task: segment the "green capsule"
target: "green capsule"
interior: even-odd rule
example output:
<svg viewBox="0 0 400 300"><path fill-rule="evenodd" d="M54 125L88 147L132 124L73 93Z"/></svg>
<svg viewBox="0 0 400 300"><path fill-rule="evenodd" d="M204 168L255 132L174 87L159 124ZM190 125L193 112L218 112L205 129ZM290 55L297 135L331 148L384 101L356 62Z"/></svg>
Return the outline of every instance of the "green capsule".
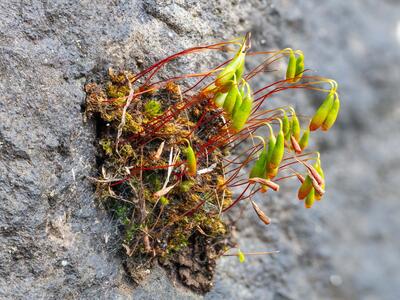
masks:
<svg viewBox="0 0 400 300"><path fill-rule="evenodd" d="M300 187L298 191L298 198L299 200L303 200L310 192L313 187L312 185L312 181L309 175L308 177L308 174L304 181Z"/></svg>
<svg viewBox="0 0 400 300"><path fill-rule="evenodd" d="M266 148L264 147L250 172L249 178L254 178L256 177L261 178L265 178L265 168L267 153Z"/></svg>
<svg viewBox="0 0 400 300"><path fill-rule="evenodd" d="M244 68L244 62L246 53L243 51L244 45L242 45L242 46L239 50L235 56L218 75L215 81L215 85L224 89L226 88L226 89L230 87L234 78L236 72L240 72L239 73L241 77L241 72L243 72L244 71L239 69Z"/></svg>
<svg viewBox="0 0 400 300"><path fill-rule="evenodd" d="M251 90L249 85L245 81L238 94L232 114L232 128L237 131L240 131L244 126L251 113L252 105L253 103L253 99L251 95Z"/></svg>
<svg viewBox="0 0 400 300"><path fill-rule="evenodd" d="M240 107L239 108L235 113L233 116L232 123L232 128L237 131L239 131L243 128L249 117L250 116L253 102L251 95L247 95L243 100Z"/></svg>
<svg viewBox="0 0 400 300"><path fill-rule="evenodd" d="M219 107L223 107L224 103L228 93L220 93L220 92L216 94L214 98L214 103Z"/></svg>
<svg viewBox="0 0 400 300"><path fill-rule="evenodd" d="M277 169L277 168L273 169L269 167L269 163L270 163L275 146L276 142L276 138L273 132L273 131L272 127L268 124L268 125L270 132L268 144L268 147L266 161L264 167L266 174L266 178L270 179L274 177L275 177Z"/></svg>
<svg viewBox="0 0 400 300"><path fill-rule="evenodd" d="M285 136L286 138L286 136L290 131L290 124L289 120L285 111L284 110L282 119L283 127L283 132Z"/></svg>
<svg viewBox="0 0 400 300"><path fill-rule="evenodd" d="M234 84L231 87L225 99L223 106L224 111L229 114L233 111L238 94L240 93L237 85L235 80Z"/></svg>
<svg viewBox="0 0 400 300"><path fill-rule="evenodd" d="M310 131L308 127L303 133L303 134L299 142L299 145L302 151L308 146L309 139L310 133Z"/></svg>
<svg viewBox="0 0 400 300"><path fill-rule="evenodd" d="M266 161L267 165L270 161L272 157L273 151L275 147L276 141L276 139L273 133L273 131L270 135L268 143L268 148Z"/></svg>
<svg viewBox="0 0 400 300"><path fill-rule="evenodd" d="M318 109L314 115L310 123L309 127L311 131L314 131L318 129L323 123L327 117L328 114L333 106L335 97L335 92L330 92Z"/></svg>
<svg viewBox="0 0 400 300"><path fill-rule="evenodd" d="M299 55L296 60L296 73L295 71L296 76L294 80L294 82L297 82L302 78L304 70L304 55L302 51L295 51L300 54Z"/></svg>
<svg viewBox="0 0 400 300"><path fill-rule="evenodd" d="M307 208L311 208L315 201L315 191L313 187L307 196L305 200L305 207Z"/></svg>
<svg viewBox="0 0 400 300"><path fill-rule="evenodd" d="M289 131L284 135L285 139L285 141L288 141L289 143L291 136L291 131L292 131L291 129L292 125L291 127L292 122L290 120L289 123Z"/></svg>
<svg viewBox="0 0 400 300"><path fill-rule="evenodd" d="M289 56L289 60L286 73L286 80L290 81L291 82L294 78L296 74L296 59L295 55L293 51L291 51Z"/></svg>
<svg viewBox="0 0 400 300"><path fill-rule="evenodd" d="M244 71L245 63L245 59L243 59L239 65L237 69L235 74L236 76L236 80L239 82L241 78Z"/></svg>
<svg viewBox="0 0 400 300"><path fill-rule="evenodd" d="M231 113L232 118L234 118L235 115L239 109L243 101L242 101L244 93L243 88L242 86L242 88L237 95L236 99L235 104Z"/></svg>
<svg viewBox="0 0 400 300"><path fill-rule="evenodd" d="M293 114L291 120L291 135L293 135L297 142L300 138L300 133L301 129L300 128L300 124L297 116L293 110Z"/></svg>
<svg viewBox="0 0 400 300"><path fill-rule="evenodd" d="M197 172L197 164L196 157L195 153L193 149L188 142L188 146L183 151L186 157L188 170L188 174L191 176L196 176Z"/></svg>
<svg viewBox="0 0 400 300"><path fill-rule="evenodd" d="M280 164L283 158L284 154L284 135L281 127L280 131L277 136L275 145L270 159L268 163L268 168L272 170L278 167Z"/></svg>
<svg viewBox="0 0 400 300"><path fill-rule="evenodd" d="M340 109L340 104L339 97L337 96L328 114L321 127L322 130L325 131L329 130L332 127L336 120Z"/></svg>
<svg viewBox="0 0 400 300"><path fill-rule="evenodd" d="M266 178L268 179L272 179L278 174L279 168L277 167L273 169L269 168L267 168L266 174Z"/></svg>

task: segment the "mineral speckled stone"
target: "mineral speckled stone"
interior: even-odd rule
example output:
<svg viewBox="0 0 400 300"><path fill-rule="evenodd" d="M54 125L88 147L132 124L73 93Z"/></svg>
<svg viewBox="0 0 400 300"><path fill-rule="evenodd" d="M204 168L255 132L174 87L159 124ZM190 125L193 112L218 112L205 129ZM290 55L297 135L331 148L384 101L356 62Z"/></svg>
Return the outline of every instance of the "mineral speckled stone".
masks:
<svg viewBox="0 0 400 300"><path fill-rule="evenodd" d="M398 229L399 225L398 183L400 179L399 152L400 142L398 101L400 74L398 66L400 42L395 32L399 25L400 5L397 1L307 1L105 1L34 0L30 1L2 0L0 7L0 299L197 299L201 297L184 290L177 282L170 282L162 268L154 268L139 287L129 281L117 251L118 245L115 222L96 206L93 189L87 178L96 172L95 151L95 123L83 123L82 106L85 99L84 84L95 75L104 74L110 66L138 70L167 55L192 46L233 37L252 30L255 49L292 47L305 50L307 62L321 74L338 79L346 105L332 133L319 145L326 162L325 170L331 186L318 208L312 211L298 209L292 193L265 198L262 207L272 219L268 230L249 209L237 225L239 238L244 251L281 250L279 255L249 258L242 264L230 257L220 258L215 286L205 299L398 299L400 277ZM186 71L209 61L192 59L179 61L174 67ZM298 101L303 108L314 101L305 94Z"/></svg>

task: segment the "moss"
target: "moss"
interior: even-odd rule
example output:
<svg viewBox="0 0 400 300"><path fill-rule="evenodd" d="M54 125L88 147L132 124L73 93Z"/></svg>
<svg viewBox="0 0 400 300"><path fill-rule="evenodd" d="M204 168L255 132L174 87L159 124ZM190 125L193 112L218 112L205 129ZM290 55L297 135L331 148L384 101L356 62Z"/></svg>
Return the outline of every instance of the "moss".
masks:
<svg viewBox="0 0 400 300"><path fill-rule="evenodd" d="M192 287L203 292L209 290L215 258L222 255L230 241L229 228L220 217L221 213L260 190L258 185L271 185L273 190L278 190L276 174L259 174L258 178L243 177L243 170L250 164L261 161L263 150L253 142L253 134L267 132L265 125L270 126L269 141L274 139L272 156L267 161L277 172L285 154L291 154L294 148L288 143L284 144L283 123L276 138L272 125L277 127L284 115L289 111L292 119L289 142L297 141L301 123L294 124L295 112L290 106L261 110L261 104L272 94L268 93L254 100L250 85L243 76L246 52L250 45L247 34L237 54L226 66L222 64L202 79L203 83L191 85L192 75L179 75L179 82L184 82L186 91L182 94L179 85L171 79L156 81L154 77L163 64L174 58L190 53L193 49L168 58L137 74L109 71L109 80L102 84L88 84L84 87L87 94L86 116L102 119L97 132L102 149L99 154L100 179L96 183L96 192L106 208L120 220L121 233L124 237L124 247L132 260L145 263L155 258L163 258L163 262L176 266L180 264L191 270L185 283L194 282ZM323 91L319 85L329 83L338 103L337 85L335 81L318 77L318 81L309 79L304 85L311 90ZM290 54L299 62L294 65L304 71L302 51L285 49L271 55L280 59ZM290 85L302 79L299 72L291 70L286 82L280 81L268 86L280 83L281 90L302 87ZM302 166L314 158L315 152L297 156L300 164L292 167ZM243 193L233 201L228 186L242 188ZM253 204L253 208L261 220L267 225L265 214ZM336 118L338 111L334 109L330 124L321 129L329 129ZM243 149L246 141L252 140L252 149ZM128 106L127 97L130 92L135 93ZM208 278L201 289L200 277ZM308 170L317 178L319 171ZM256 136L265 142L266 136ZM313 187L322 191L323 186ZM263 73L254 71L254 76ZM302 176L296 170L295 175ZM294 159L286 155L286 159Z"/></svg>
<svg viewBox="0 0 400 300"><path fill-rule="evenodd" d="M128 243L131 242L137 232L140 230L141 226L138 224L134 223L132 224L127 224L126 229L125 237L124 241Z"/></svg>
<svg viewBox="0 0 400 300"><path fill-rule="evenodd" d="M136 157L136 152L135 152L130 144L125 144L120 148L119 152L122 157L127 158L132 158Z"/></svg>
<svg viewBox="0 0 400 300"><path fill-rule="evenodd" d="M180 251L183 247L184 248L188 246L188 234L186 233L182 230L177 230L173 236L170 240L167 247L166 252L169 254Z"/></svg>
<svg viewBox="0 0 400 300"><path fill-rule="evenodd" d="M160 203L164 206L168 205L169 203L168 197L167 199L165 196L162 196L160 199Z"/></svg>
<svg viewBox="0 0 400 300"><path fill-rule="evenodd" d="M118 219L119 219L122 224L127 225L130 223L129 216L128 217L129 209L127 206L123 205L117 205L117 206L115 209L115 214Z"/></svg>
<svg viewBox="0 0 400 300"><path fill-rule="evenodd" d="M108 97L113 98L119 98L124 97L128 95L130 90L128 85L116 85L111 82L110 81L107 85L107 90L106 88L107 95Z"/></svg>
<svg viewBox="0 0 400 300"><path fill-rule="evenodd" d="M142 131L143 129L143 127L141 125L142 121L138 118L135 119L130 113L126 113L125 116L125 126L123 127L123 131L131 133L138 133Z"/></svg>
<svg viewBox="0 0 400 300"><path fill-rule="evenodd" d="M152 173L152 174L148 176L148 180L150 184L150 187L153 192L155 192L159 191L162 187L162 183L160 177L161 176L157 173Z"/></svg>
<svg viewBox="0 0 400 300"><path fill-rule="evenodd" d="M180 185L179 186L180 191L184 193L188 193L194 185L195 183L193 181L187 180L186 181L182 181Z"/></svg>
<svg viewBox="0 0 400 300"><path fill-rule="evenodd" d="M124 246L129 248L131 257L136 257L138 261L146 261L154 254L156 258L164 258L168 261L178 261L179 255L186 255L191 259L187 249L194 246L192 240L201 237L199 246L194 251L207 251L205 245L218 244L227 233L224 223L216 216L210 215L208 205L213 208L218 207L218 198L222 197L223 189L216 189L216 179L224 173L220 167L212 173L198 177L185 175L185 164L186 158L182 152L184 146L183 142L190 136L204 110L198 105L171 118L162 119L163 110L173 106L176 111L185 107L178 84L170 83L164 88L143 94L126 109L124 126L119 137L118 151L116 151L116 143L123 112L129 90L126 79L130 74L110 72L110 80L104 85L90 85L86 88L88 103L87 115L98 117L108 125L99 129L99 142L102 150L100 155L103 162L100 167L101 179L96 185L98 198L119 222ZM202 136L192 135L190 141L198 145L211 137L212 132L204 132ZM167 181L168 167L171 154L180 154L175 158L173 171ZM160 117L162 125L153 132L149 128L156 117ZM165 194L157 197L155 194L163 189L164 182L172 189ZM195 212L188 214L196 205L206 199L207 203ZM219 157L213 154L208 157L209 164L218 163ZM220 247L212 246L213 252L222 253ZM159 148L162 141L165 147Z"/></svg>
<svg viewBox="0 0 400 300"><path fill-rule="evenodd" d="M99 143L102 147L102 148L106 155L111 156L113 155L113 142L109 139L101 139L99 142Z"/></svg>
<svg viewBox="0 0 400 300"><path fill-rule="evenodd" d="M144 111L145 115L149 118L153 118L160 115L162 113L161 108L161 104L159 101L152 99L153 100L149 100L144 106Z"/></svg>

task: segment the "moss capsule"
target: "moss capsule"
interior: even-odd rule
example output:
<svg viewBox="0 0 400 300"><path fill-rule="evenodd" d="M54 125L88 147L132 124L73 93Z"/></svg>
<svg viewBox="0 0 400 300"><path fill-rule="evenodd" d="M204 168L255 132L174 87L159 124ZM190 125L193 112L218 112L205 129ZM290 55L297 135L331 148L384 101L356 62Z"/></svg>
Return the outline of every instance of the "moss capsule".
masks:
<svg viewBox="0 0 400 300"><path fill-rule="evenodd" d="M185 150L183 151L186 156L187 161L188 173L191 176L196 176L197 170L197 165L196 156L194 150L190 145L189 142L187 148L183 149Z"/></svg>
<svg viewBox="0 0 400 300"><path fill-rule="evenodd" d="M253 167L250 172L249 178L259 177L260 178L264 178L265 176L265 168L267 153L265 146L264 148L260 154Z"/></svg>
<svg viewBox="0 0 400 300"><path fill-rule="evenodd" d="M239 90L236 81L235 81L228 92L223 105L223 108L226 113L231 114L234 108L237 97L239 93Z"/></svg>
<svg viewBox="0 0 400 300"><path fill-rule="evenodd" d="M291 51L289 55L289 60L286 73L286 80L290 81L291 82L295 76L296 74L296 59L295 55L293 51Z"/></svg>
<svg viewBox="0 0 400 300"><path fill-rule="evenodd" d="M336 120L340 109L340 102L338 96L337 96L334 101L332 106L328 113L326 118L321 126L321 128L323 131L327 131L328 130L332 127Z"/></svg>
<svg viewBox="0 0 400 300"><path fill-rule="evenodd" d="M284 110L282 120L283 128L283 132L285 136L286 138L286 136L290 131L290 124L289 120L285 111Z"/></svg>
<svg viewBox="0 0 400 300"><path fill-rule="evenodd" d="M223 107L224 103L228 93L220 93L220 92L216 94L214 98L214 103L219 107Z"/></svg>
<svg viewBox="0 0 400 300"><path fill-rule="evenodd" d="M295 52L299 54L299 55L296 60L296 66L295 77L294 82L297 82L302 78L304 70L304 55L302 51L298 50Z"/></svg>
<svg viewBox="0 0 400 300"><path fill-rule="evenodd" d="M303 200L310 192L312 188L313 188L312 183L310 176L307 176L304 181L300 187L298 191L298 198L299 200Z"/></svg>
<svg viewBox="0 0 400 300"><path fill-rule="evenodd" d="M321 126L327 117L328 113L331 109L333 105L335 97L335 93L329 93L325 100L323 102L318 109L314 115L310 123L309 127L311 131L314 131L321 127Z"/></svg>
<svg viewBox="0 0 400 300"><path fill-rule="evenodd" d="M302 137L300 138L299 145L301 149L302 152L308 145L310 133L310 131L308 127L303 133Z"/></svg>
<svg viewBox="0 0 400 300"><path fill-rule="evenodd" d="M291 135L293 135L296 140L299 141L300 137L300 133L301 129L300 128L300 124L297 116L295 112L293 110L293 114L291 120Z"/></svg>
<svg viewBox="0 0 400 300"><path fill-rule="evenodd" d="M242 71L243 72L242 68L244 67L245 53L243 50L244 44L243 44L239 51L237 53L235 57L228 63L224 69L220 72L215 81L215 85L224 89L230 87L233 81L236 72L237 73L241 75Z"/></svg>
<svg viewBox="0 0 400 300"><path fill-rule="evenodd" d="M246 262L245 261L245 254L239 249L238 248L238 253L237 255L240 263Z"/></svg>
<svg viewBox="0 0 400 300"><path fill-rule="evenodd" d="M315 192L314 188L312 188L307 196L305 200L305 207L307 208L311 208L315 201Z"/></svg>
<svg viewBox="0 0 400 300"><path fill-rule="evenodd" d="M243 100L240 106L233 116L232 123L232 128L237 131L239 131L243 128L249 117L251 112L253 101L252 97L248 94Z"/></svg>
<svg viewBox="0 0 400 300"><path fill-rule="evenodd" d="M276 141L271 157L270 161L268 162L268 166L270 169L274 169L278 167L281 162L283 158L284 152L284 137L282 129L281 129L277 136Z"/></svg>

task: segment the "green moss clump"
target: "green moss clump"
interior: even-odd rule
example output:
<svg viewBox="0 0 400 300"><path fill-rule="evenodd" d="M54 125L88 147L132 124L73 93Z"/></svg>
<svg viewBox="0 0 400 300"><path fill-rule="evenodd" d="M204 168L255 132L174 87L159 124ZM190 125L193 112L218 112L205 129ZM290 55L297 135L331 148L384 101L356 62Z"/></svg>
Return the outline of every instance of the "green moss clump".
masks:
<svg viewBox="0 0 400 300"><path fill-rule="evenodd" d="M138 133L142 131L143 129L142 125L141 124L142 122L138 119L133 118L131 114L130 113L126 113L125 116L125 125L123 128L124 131L130 133Z"/></svg>
<svg viewBox="0 0 400 300"><path fill-rule="evenodd" d="M186 181L182 181L180 185L179 186L180 191L184 193L188 193L194 185L195 183L192 181L188 180Z"/></svg>
<svg viewBox="0 0 400 300"><path fill-rule="evenodd" d="M128 95L130 90L128 85L114 85L113 83L109 82L107 85L107 87L106 92L107 90L107 95L112 98L119 98L124 97Z"/></svg>
<svg viewBox="0 0 400 300"><path fill-rule="evenodd" d="M152 99L153 100L149 100L144 106L144 111L145 115L149 118L153 118L160 115L162 113L161 108L161 104L159 101Z"/></svg>
<svg viewBox="0 0 400 300"><path fill-rule="evenodd" d="M100 139L99 143L102 147L102 148L107 156L112 156L113 154L113 142L109 139L104 138L106 139Z"/></svg>
<svg viewBox="0 0 400 300"><path fill-rule="evenodd" d="M169 204L169 202L168 198L167 198L164 196L163 195L160 199L161 204L164 206L165 206Z"/></svg>
<svg viewBox="0 0 400 300"><path fill-rule="evenodd" d="M122 244L128 255L143 263L154 257L177 263L181 254L191 260L195 260L188 249L193 249L198 256L203 251L212 251L214 259L223 253L221 244L226 244L227 229L219 216L213 214L218 206L229 200L227 189L218 185L218 180L223 174L222 166L216 169L210 174L205 174L197 178L195 174L187 174L185 167L186 156L182 152L183 143L188 137L202 115L202 105L193 106L185 113L185 105L177 85L170 85L164 89L156 90L133 99L128 107L125 107L129 91L127 83L128 74L121 75L112 72L110 81L104 86L93 84L87 84L87 114L101 119L103 127L98 128L101 153L100 179L96 184L98 195L104 205L118 221L123 239ZM198 145L212 138L213 131L206 131L200 136L195 135L189 138ZM172 118L162 119L164 113L162 108L172 106L182 112ZM220 163L218 156L213 154L208 157L208 164ZM172 150L174 158L173 172L168 175L170 156ZM160 117L159 128L152 126L155 117ZM190 212L195 206L205 200L204 206L199 206L196 211ZM208 273L208 266L205 262L203 271ZM198 246L192 241L200 241Z"/></svg>

